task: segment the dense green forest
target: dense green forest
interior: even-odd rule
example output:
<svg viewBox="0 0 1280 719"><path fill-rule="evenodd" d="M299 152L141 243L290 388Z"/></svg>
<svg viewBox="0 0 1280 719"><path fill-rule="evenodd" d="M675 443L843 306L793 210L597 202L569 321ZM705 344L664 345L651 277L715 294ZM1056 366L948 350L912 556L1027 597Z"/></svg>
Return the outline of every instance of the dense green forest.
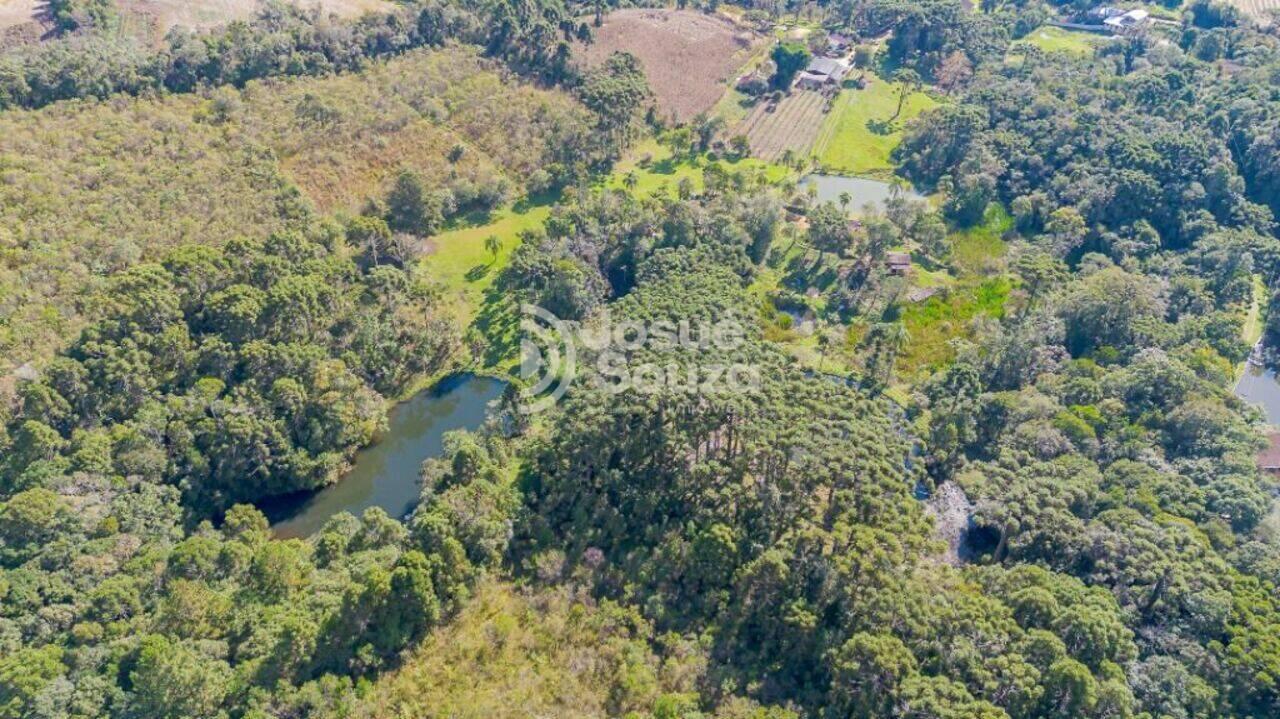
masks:
<svg viewBox="0 0 1280 719"><path fill-rule="evenodd" d="M1033 42L1044 21L1088 9L1065 4L915 0L733 5L743 22L844 31L857 39L871 81L930 89L933 108L900 125L893 170L923 194L898 192L851 222L849 198L823 203L799 188L794 168L760 161L713 116L673 128L656 119L641 62L623 53L587 70L569 61L606 6L415 0L350 21L270 4L256 19L144 46L122 32L112 2L55 2L53 38L0 54L0 358L0 718L519 716L764 719L1259 719L1280 716L1280 522L1274 478L1258 469L1265 419L1231 391L1256 334L1280 339L1280 240L1280 35L1219 4L1195 0L1161 23L1076 53L1045 50ZM447 434L442 455L421 466L421 501L408 517L338 513L312 538L278 539L255 503L333 484L383 428L390 402L461 366L514 382L481 428ZM734 323L745 331L733 346L628 346L624 360L657 367L741 363L758 370L759 384L724 393L676 385L619 391L589 348L572 389L545 414L523 414L506 350L517 300L584 323ZM454 242L483 262L449 275ZM892 270L889 253L909 256L914 278Z"/></svg>

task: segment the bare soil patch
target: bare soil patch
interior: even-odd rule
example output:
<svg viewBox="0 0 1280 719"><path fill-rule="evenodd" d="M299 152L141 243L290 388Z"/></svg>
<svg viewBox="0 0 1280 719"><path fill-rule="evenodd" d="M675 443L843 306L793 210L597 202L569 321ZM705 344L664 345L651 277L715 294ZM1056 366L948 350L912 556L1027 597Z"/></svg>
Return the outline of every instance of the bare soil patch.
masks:
<svg viewBox="0 0 1280 719"><path fill-rule="evenodd" d="M684 122L712 108L764 38L750 29L736 25L726 17L687 10L647 9L623 9L606 15L602 27L595 29L595 40L592 44L575 46L575 58L589 67L601 62L615 51L626 51L636 56L644 68L661 112Z"/></svg>

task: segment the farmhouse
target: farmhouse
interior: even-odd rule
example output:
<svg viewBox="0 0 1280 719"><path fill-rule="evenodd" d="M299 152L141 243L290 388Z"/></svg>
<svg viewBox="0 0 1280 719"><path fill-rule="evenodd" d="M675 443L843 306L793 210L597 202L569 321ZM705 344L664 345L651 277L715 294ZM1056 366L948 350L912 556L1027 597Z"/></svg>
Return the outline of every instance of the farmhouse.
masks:
<svg viewBox="0 0 1280 719"><path fill-rule="evenodd" d="M911 263L909 254L898 252L889 252L886 257L886 264L891 274L898 275L905 275L910 269Z"/></svg>
<svg viewBox="0 0 1280 719"><path fill-rule="evenodd" d="M829 58L814 58L805 70L800 73L796 81L796 86L803 89L819 90L827 86L838 86L850 70L848 64L841 60Z"/></svg>
<svg viewBox="0 0 1280 719"><path fill-rule="evenodd" d="M1141 27L1149 23L1149 15L1148 11L1141 9L1134 9L1117 15L1108 16L1103 19L1103 25L1108 28L1117 31L1122 31Z"/></svg>

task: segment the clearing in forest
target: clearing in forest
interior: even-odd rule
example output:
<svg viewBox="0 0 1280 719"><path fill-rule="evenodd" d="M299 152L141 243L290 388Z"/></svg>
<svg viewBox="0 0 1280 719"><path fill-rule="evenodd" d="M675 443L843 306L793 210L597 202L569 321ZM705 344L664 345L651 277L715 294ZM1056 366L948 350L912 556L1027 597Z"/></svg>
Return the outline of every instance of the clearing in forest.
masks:
<svg viewBox="0 0 1280 719"><path fill-rule="evenodd" d="M661 112L683 122L711 109L764 38L752 30L736 25L727 17L686 10L644 9L624 9L607 14L601 27L594 29L595 37L593 44L576 46L575 55L588 66L598 64L617 51L630 52L641 62Z"/></svg>
<svg viewBox="0 0 1280 719"><path fill-rule="evenodd" d="M1082 56L1091 56L1096 48L1110 40L1105 36L1082 31L1075 31L1047 25L1030 33L1021 40L1011 46L1009 52L1010 56L1018 56L1021 45L1032 45L1047 53L1064 52Z"/></svg>
<svg viewBox="0 0 1280 719"><path fill-rule="evenodd" d="M818 138L814 151L824 170L843 174L880 176L891 174L894 169L889 156L900 142L906 122L926 110L938 105L937 101L924 92L913 92L907 95L898 113L901 84L870 76L868 85L862 89L846 89L838 95Z"/></svg>
<svg viewBox="0 0 1280 719"><path fill-rule="evenodd" d="M752 155L769 162L778 162L789 149L796 158L807 158L823 125L824 113L828 100L821 93L797 89L775 104L763 99L758 103L742 122L733 129L730 135L746 135L750 144Z"/></svg>

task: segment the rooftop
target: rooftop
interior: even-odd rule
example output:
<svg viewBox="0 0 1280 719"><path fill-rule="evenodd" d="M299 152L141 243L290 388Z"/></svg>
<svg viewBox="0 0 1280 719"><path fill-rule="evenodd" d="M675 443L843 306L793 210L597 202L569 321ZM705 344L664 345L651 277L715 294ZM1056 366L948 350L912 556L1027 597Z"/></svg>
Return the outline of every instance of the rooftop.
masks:
<svg viewBox="0 0 1280 719"><path fill-rule="evenodd" d="M910 255L906 253L895 252L891 252L886 254L886 263L892 267L908 267L910 264Z"/></svg>
<svg viewBox="0 0 1280 719"><path fill-rule="evenodd" d="M1122 27L1126 27L1138 24L1148 19L1149 15L1148 11L1141 9L1134 9L1119 15L1107 16L1103 21L1104 25Z"/></svg>
<svg viewBox="0 0 1280 719"><path fill-rule="evenodd" d="M810 74L839 77L847 72L848 68L845 64L835 59L818 57L812 60L809 64L805 71Z"/></svg>

